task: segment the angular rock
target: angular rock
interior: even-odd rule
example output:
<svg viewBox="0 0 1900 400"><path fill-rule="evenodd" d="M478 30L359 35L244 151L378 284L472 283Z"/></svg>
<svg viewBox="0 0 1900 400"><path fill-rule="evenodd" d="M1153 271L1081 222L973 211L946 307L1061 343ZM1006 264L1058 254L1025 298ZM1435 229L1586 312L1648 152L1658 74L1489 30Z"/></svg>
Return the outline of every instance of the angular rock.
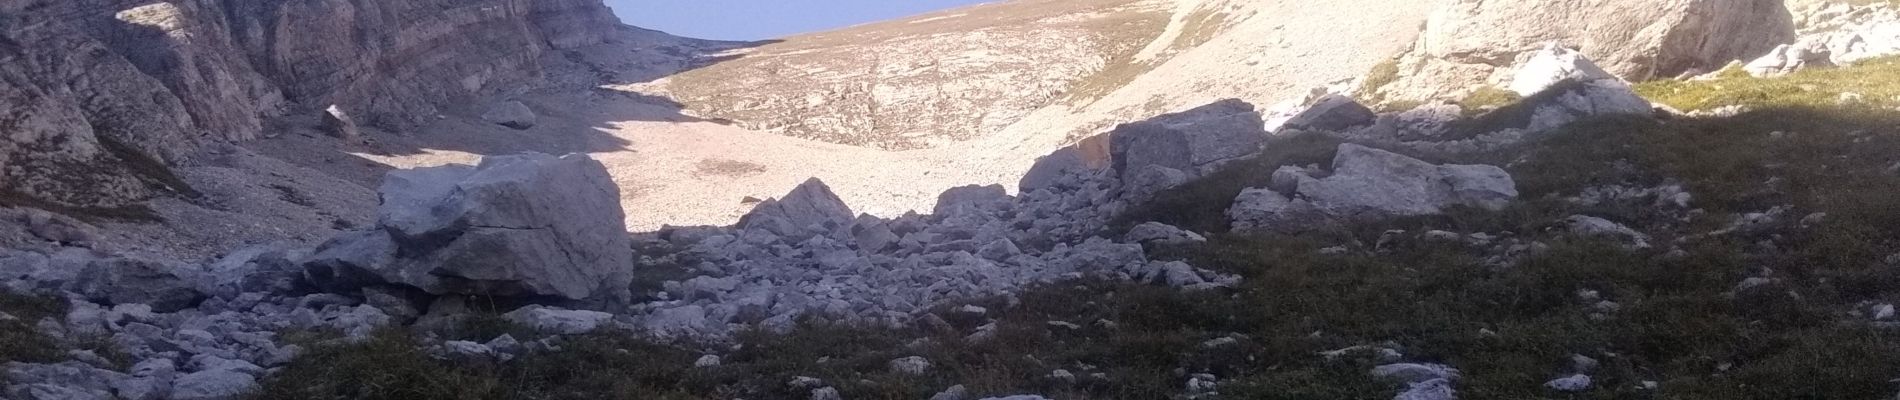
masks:
<svg viewBox="0 0 1900 400"><path fill-rule="evenodd" d="M1620 79L1599 67L1591 60L1574 50L1567 48L1556 42L1550 42L1542 49L1531 53L1529 61L1519 68L1508 89L1525 97L1532 96L1565 81L1585 82L1606 81L1616 81Z"/></svg>
<svg viewBox="0 0 1900 400"><path fill-rule="evenodd" d="M482 120L518 130L527 130L537 125L538 117L529 107L518 101L506 101L495 105L482 115Z"/></svg>
<svg viewBox="0 0 1900 400"><path fill-rule="evenodd" d="M1340 132L1354 128L1373 124L1379 115L1350 97L1338 94L1326 94L1309 101L1302 111L1287 119L1276 132L1282 132L1288 130L1302 130Z"/></svg>
<svg viewBox="0 0 1900 400"><path fill-rule="evenodd" d="M747 229L761 228L770 230L779 235L803 238L800 234L828 233L852 223L854 213L830 188L817 178L811 178L795 188L783 198L767 200L759 204L750 212L741 218L738 226ZM823 230L816 232L808 232L814 228Z"/></svg>
<svg viewBox="0 0 1900 400"><path fill-rule="evenodd" d="M356 121L339 105L331 105L322 112L319 128L325 134L335 138L350 140L356 139L362 136Z"/></svg>
<svg viewBox="0 0 1900 400"><path fill-rule="evenodd" d="M1110 156L1113 170L1126 181L1147 165L1157 165L1185 172L1192 176L1199 176L1218 163L1253 155L1261 150L1268 136L1261 117L1251 104L1239 100L1229 99L1179 113L1163 115L1144 121L1120 125L1110 133Z"/></svg>
<svg viewBox="0 0 1900 400"><path fill-rule="evenodd" d="M971 185L948 189L941 193L933 210L933 214L941 216L954 214L961 210L970 209L981 210L1001 204L1006 204L1011 200L1005 188L1000 185L981 186L977 185Z"/></svg>
<svg viewBox="0 0 1900 400"><path fill-rule="evenodd" d="M1441 165L1439 169L1446 183L1450 185L1451 202L1492 210L1500 210L1518 197L1519 193L1510 174L1499 167L1487 165Z"/></svg>
<svg viewBox="0 0 1900 400"><path fill-rule="evenodd" d="M1206 242L1206 238L1201 235L1169 225L1157 222L1149 222L1134 226L1123 239L1128 242L1147 244L1158 244L1173 245Z"/></svg>
<svg viewBox="0 0 1900 400"><path fill-rule="evenodd" d="M207 297L194 282L200 274L193 274L184 266L166 264L153 261L122 258L112 258L95 261L89 264L70 285L69 289L92 300L110 305L123 304L146 304L158 312L168 313L191 307Z"/></svg>
<svg viewBox="0 0 1900 400"><path fill-rule="evenodd" d="M1581 374L1576 374L1569 376L1552 380L1545 383L1545 387L1562 392L1579 392L1586 391L1592 388L1593 384L1590 376Z"/></svg>
<svg viewBox="0 0 1900 400"><path fill-rule="evenodd" d="M407 285L435 295L456 294L508 296L544 296L574 299L627 299L632 265L631 240L624 225L617 187L601 163L579 153L560 157L532 154L487 157L476 167L458 165L391 172L380 191L383 199L377 230L343 235L319 248L305 271L314 282L337 289L384 283Z"/></svg>
<svg viewBox="0 0 1900 400"><path fill-rule="evenodd" d="M922 375L928 372L932 367L931 361L919 356L912 356L903 358L895 359L889 362L889 366L891 371L896 373L915 376Z"/></svg>
<svg viewBox="0 0 1900 400"><path fill-rule="evenodd" d="M1188 173L1180 170L1159 165L1145 165L1124 178L1124 198L1135 203L1145 202L1152 199L1157 193L1180 186L1189 182L1192 178Z"/></svg>

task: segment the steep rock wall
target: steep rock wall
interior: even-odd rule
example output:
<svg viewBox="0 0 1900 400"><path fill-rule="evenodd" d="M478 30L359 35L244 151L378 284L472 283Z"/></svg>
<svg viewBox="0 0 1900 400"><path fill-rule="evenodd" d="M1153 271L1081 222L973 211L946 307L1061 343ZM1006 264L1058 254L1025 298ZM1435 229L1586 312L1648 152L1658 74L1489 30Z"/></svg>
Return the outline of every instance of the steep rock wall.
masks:
<svg viewBox="0 0 1900 400"><path fill-rule="evenodd" d="M400 129L437 114L438 108L506 88L533 83L541 74L540 56L546 51L576 48L612 40L624 28L600 0L0 0L0 133L0 198L13 203L44 203L72 207L115 207L131 204L167 190L187 191L164 167L203 142L250 140L261 134L265 118L339 105L369 125Z"/></svg>

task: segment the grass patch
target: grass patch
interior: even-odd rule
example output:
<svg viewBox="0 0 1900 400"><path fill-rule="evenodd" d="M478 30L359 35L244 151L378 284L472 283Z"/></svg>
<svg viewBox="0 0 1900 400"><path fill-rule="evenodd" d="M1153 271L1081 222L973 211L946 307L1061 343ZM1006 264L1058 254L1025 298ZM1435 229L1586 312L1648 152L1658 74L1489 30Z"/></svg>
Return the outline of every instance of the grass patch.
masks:
<svg viewBox="0 0 1900 400"><path fill-rule="evenodd" d="M1635 86L1636 91L1645 98L1685 111L1702 111L1728 106L1745 106L1756 109L1775 108L1839 108L1843 92L1861 95L1859 107L1891 110L1900 104L1900 57L1889 57L1864 62L1848 68L1820 68L1806 69L1781 77L1757 78L1735 71L1722 73L1717 79L1693 81L1661 80L1641 83Z"/></svg>
<svg viewBox="0 0 1900 400"><path fill-rule="evenodd" d="M1360 87L1358 99L1361 103L1377 108L1382 112L1404 111L1396 105L1390 106L1386 104L1387 100L1381 89L1399 81L1401 72L1398 58L1392 58L1374 65L1367 73Z"/></svg>
<svg viewBox="0 0 1900 400"><path fill-rule="evenodd" d="M178 194L188 198L196 198L202 195L181 178L176 175L165 163L110 135L95 135L102 148L120 160L128 169L162 190Z"/></svg>
<svg viewBox="0 0 1900 400"><path fill-rule="evenodd" d="M717 159L704 159L695 164L695 174L702 175L728 177L740 177L756 175L767 171L767 166L755 163L735 160Z"/></svg>
<svg viewBox="0 0 1900 400"><path fill-rule="evenodd" d="M0 291L0 311L16 318L8 320L0 320L0 365L11 362L41 363L58 361L63 358L63 352L55 339L43 334L36 329L35 325L42 318L64 316L65 303L56 299L13 294Z"/></svg>
<svg viewBox="0 0 1900 400"><path fill-rule="evenodd" d="M1514 92L1493 86L1484 86L1477 89L1458 102L1463 109L1466 117L1473 117L1488 111L1498 109L1520 101L1523 97Z"/></svg>

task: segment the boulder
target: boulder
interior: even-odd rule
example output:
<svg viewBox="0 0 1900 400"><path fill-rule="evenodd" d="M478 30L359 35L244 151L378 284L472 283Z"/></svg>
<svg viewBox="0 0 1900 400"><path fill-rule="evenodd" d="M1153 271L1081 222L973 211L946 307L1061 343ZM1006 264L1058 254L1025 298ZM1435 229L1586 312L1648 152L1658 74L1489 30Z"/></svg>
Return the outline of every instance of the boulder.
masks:
<svg viewBox="0 0 1900 400"><path fill-rule="evenodd" d="M143 304L151 306L156 312L169 313L192 307L208 296L198 289L197 278L202 275L183 266L121 257L97 260L89 263L69 285L68 290L86 297L90 300L108 305L125 304Z"/></svg>
<svg viewBox="0 0 1900 400"><path fill-rule="evenodd" d="M933 210L934 215L949 215L967 209L983 209L1001 204L1007 204L1011 199L1004 187L1000 185L969 185L949 189L941 193Z"/></svg>
<svg viewBox="0 0 1900 400"><path fill-rule="evenodd" d="M1025 173L1019 182L1019 192L1026 193L1053 186L1067 175L1102 170L1111 166L1110 154L1111 134L1100 134L1083 139L1072 145L1064 147L1038 159Z"/></svg>
<svg viewBox="0 0 1900 400"><path fill-rule="evenodd" d="M1594 117L1618 115L1649 115L1654 113L1654 108L1649 101L1636 94L1627 84L1618 81L1601 80L1589 82L1567 81L1558 84L1508 107L1514 111L1501 110L1485 117L1500 116L1502 123L1492 127L1499 128L1520 129L1526 132L1547 132L1574 122Z"/></svg>
<svg viewBox="0 0 1900 400"><path fill-rule="evenodd" d="M1577 51L1567 48L1556 42L1550 42L1542 49L1531 53L1530 59L1521 66L1511 82L1508 89L1524 97L1532 96L1565 81L1589 82L1604 81L1616 81L1621 79L1597 66L1594 62Z"/></svg>
<svg viewBox="0 0 1900 400"><path fill-rule="evenodd" d="M1187 172L1159 165L1145 165L1126 177L1123 183L1124 198L1131 202L1138 203L1145 202L1152 199L1157 193L1186 184L1192 179Z"/></svg>
<svg viewBox="0 0 1900 400"><path fill-rule="evenodd" d="M1201 235L1169 225L1157 222L1149 222L1134 226L1123 239L1131 243L1173 245L1206 242L1206 238Z"/></svg>
<svg viewBox="0 0 1900 400"><path fill-rule="evenodd" d="M1813 53L1806 47L1784 44L1775 48L1766 54L1743 65L1743 70L1752 76L1759 77L1775 77L1785 75L1812 66L1823 66L1829 63L1827 53Z"/></svg>
<svg viewBox="0 0 1900 400"><path fill-rule="evenodd" d="M750 212L740 219L738 226L747 229L765 229L781 236L800 237L799 233L827 233L852 224L854 212L827 185L817 178L811 178L780 199L769 199L760 203ZM820 229L816 232L809 232L813 229Z"/></svg>
<svg viewBox="0 0 1900 400"><path fill-rule="evenodd" d="M1276 172L1271 187L1293 187L1290 194L1267 188L1245 189L1227 212L1235 231L1272 231L1291 233L1328 227L1337 222L1374 220L1395 217L1439 214L1454 205L1499 210L1519 195L1508 173L1497 167L1485 165L1437 165L1395 153L1350 143L1339 145L1330 176L1315 178L1298 169L1282 169Z"/></svg>
<svg viewBox="0 0 1900 400"><path fill-rule="evenodd" d="M604 324L612 320L614 315L602 312L579 310L569 310L535 305L526 307L504 314L503 318L541 332L567 335L584 334L594 331Z"/></svg>
<svg viewBox="0 0 1900 400"><path fill-rule="evenodd" d="M1274 131L1279 132L1287 130L1310 130L1334 132L1345 131L1354 128L1373 124L1379 116L1370 109L1348 96L1328 93L1308 101L1301 111L1287 119Z"/></svg>
<svg viewBox="0 0 1900 400"><path fill-rule="evenodd" d="M338 105L331 105L322 112L319 128L323 133L332 137L348 140L361 138L360 129L354 119Z"/></svg>
<svg viewBox="0 0 1900 400"><path fill-rule="evenodd" d="M537 123L538 117L529 107L518 101L506 101L492 106L489 111L482 115L483 120L507 127L519 130L524 130L534 127Z"/></svg>
<svg viewBox="0 0 1900 400"><path fill-rule="evenodd" d="M332 288L352 288L382 283L406 285L436 295L548 296L575 300L627 298L632 266L631 240L625 229L618 189L603 165L581 153L558 157L541 154L485 157L478 166L455 165L390 172L381 189L382 200L377 230L346 234L323 245L305 266L311 281Z"/></svg>
<svg viewBox="0 0 1900 400"><path fill-rule="evenodd" d="M1235 99L1229 99L1179 113L1163 115L1144 121L1120 125L1110 133L1110 155L1112 168L1125 182L1148 165L1156 165L1186 172L1191 177L1200 176L1219 163L1253 155L1261 151L1268 137L1261 116L1251 104Z"/></svg>

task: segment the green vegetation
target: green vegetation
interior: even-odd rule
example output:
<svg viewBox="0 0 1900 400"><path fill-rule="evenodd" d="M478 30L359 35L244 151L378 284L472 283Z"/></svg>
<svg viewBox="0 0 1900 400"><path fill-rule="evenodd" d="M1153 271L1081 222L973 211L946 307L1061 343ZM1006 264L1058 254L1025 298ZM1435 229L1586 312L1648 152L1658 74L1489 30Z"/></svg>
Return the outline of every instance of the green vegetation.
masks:
<svg viewBox="0 0 1900 400"><path fill-rule="evenodd" d="M1900 58L1886 58L1864 62L1849 68L1820 68L1798 71L1785 77L1755 78L1733 71L1721 74L1721 78L1699 81L1664 80L1641 83L1636 86L1637 92L1646 98L1686 111L1709 110L1726 106L1744 106L1756 108L1791 107L1824 108L1854 107L1877 108L1891 110L1900 105ZM1860 99L1850 104L1843 104L1843 93L1855 93Z"/></svg>
<svg viewBox="0 0 1900 400"><path fill-rule="evenodd" d="M1463 109L1467 117L1473 117L1488 111L1506 107L1523 99L1523 97L1512 91L1492 86L1485 86L1477 89L1458 102Z"/></svg>
<svg viewBox="0 0 1900 400"><path fill-rule="evenodd" d="M52 299L11 294L0 291L0 311L15 318L0 320L0 365L10 362L57 362L63 355L54 339L38 331L34 325L42 318L53 316L63 316L65 306L63 302Z"/></svg>
<svg viewBox="0 0 1900 400"><path fill-rule="evenodd" d="M1367 73L1362 83L1356 100L1381 112L1402 111L1402 105L1389 104L1382 89L1398 81L1401 73L1398 58L1392 58L1374 65ZM1416 107L1416 103L1410 106Z"/></svg>

